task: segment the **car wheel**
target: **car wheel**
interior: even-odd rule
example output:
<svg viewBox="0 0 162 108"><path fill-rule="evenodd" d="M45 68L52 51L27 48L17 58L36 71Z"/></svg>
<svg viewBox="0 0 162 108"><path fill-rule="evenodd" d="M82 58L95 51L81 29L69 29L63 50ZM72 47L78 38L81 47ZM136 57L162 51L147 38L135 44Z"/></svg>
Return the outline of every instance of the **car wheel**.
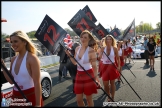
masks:
<svg viewBox="0 0 162 108"><path fill-rule="evenodd" d="M50 96L51 92L51 84L49 79L48 78L44 78L41 83L42 87L42 98L45 100L46 99Z"/></svg>

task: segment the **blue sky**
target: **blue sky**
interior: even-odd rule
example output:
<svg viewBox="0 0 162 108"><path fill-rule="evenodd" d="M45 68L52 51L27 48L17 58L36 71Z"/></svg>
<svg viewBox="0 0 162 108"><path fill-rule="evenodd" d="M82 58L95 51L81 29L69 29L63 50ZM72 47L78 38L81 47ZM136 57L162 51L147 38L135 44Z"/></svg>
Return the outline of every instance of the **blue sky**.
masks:
<svg viewBox="0 0 162 108"><path fill-rule="evenodd" d="M3 23L2 24L2 33L4 33L8 34L8 35L17 30L22 30L26 32L37 30L46 14L47 14L58 24L63 28L69 28L71 27L67 24L71 19L79 10L79 9L83 9L86 5L88 5L98 21L95 24L101 23L105 28L109 28L111 25L113 28L116 23L117 28L122 29L124 30L133 20L135 17L135 25L139 25L142 20L145 23L151 23L154 29L156 27L156 23L161 21L161 16L160 12L161 10L160 5L161 7L160 2L124 2L126 1L120 2L111 2L113 1L107 2L87 2L83 1L77 2L71 2L73 1L67 2L64 1L60 2L22 2L16 1L18 2L5 2L3 1L1 5L1 17L7 19L7 22Z"/></svg>

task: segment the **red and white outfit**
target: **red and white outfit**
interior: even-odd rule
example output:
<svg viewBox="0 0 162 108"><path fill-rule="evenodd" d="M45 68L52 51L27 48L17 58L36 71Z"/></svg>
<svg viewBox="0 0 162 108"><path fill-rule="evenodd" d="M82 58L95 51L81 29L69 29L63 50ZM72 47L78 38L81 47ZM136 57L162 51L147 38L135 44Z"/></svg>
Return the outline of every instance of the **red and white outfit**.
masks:
<svg viewBox="0 0 162 108"><path fill-rule="evenodd" d="M79 65L80 64L91 76L93 79L94 77L94 73L91 63L89 61L89 56L88 51L89 53L89 45L87 48L81 59L80 60L78 56L80 52L81 46L80 47L77 52L76 55L76 57L75 57L79 64L78 64L77 65L77 72L75 80L74 90L75 94L80 94L84 93L86 95L92 95L93 93L97 93L97 85L95 83L88 75Z"/></svg>
<svg viewBox="0 0 162 108"><path fill-rule="evenodd" d="M17 59L19 55L16 58L13 63L11 73L15 81L19 87L22 91L29 101L30 103L31 101L33 107L34 106L36 105L36 101L34 84L32 77L30 76L26 66L26 62L28 51L27 51L23 58L22 63L21 63L19 71L17 75L16 74L14 70L15 70L15 66L17 61ZM16 87L15 85L13 88L13 93L12 98L24 99L24 98L21 94ZM41 106L43 106L43 99L41 102ZM17 101L16 102L17 104ZM22 101L21 102L22 104Z"/></svg>
<svg viewBox="0 0 162 108"><path fill-rule="evenodd" d="M122 55L122 49L121 47L118 51L118 53L120 60L120 65L121 67L124 66L124 59ZM116 61L116 56L115 58L115 62L118 67L117 59Z"/></svg>
<svg viewBox="0 0 162 108"><path fill-rule="evenodd" d="M122 48L124 49L124 56L127 56L128 54L128 50L129 50L127 45L125 44L124 43Z"/></svg>
<svg viewBox="0 0 162 108"><path fill-rule="evenodd" d="M128 52L130 55L133 51L131 47L131 43L127 43L128 47Z"/></svg>
<svg viewBox="0 0 162 108"><path fill-rule="evenodd" d="M71 49L73 44L72 40L69 34L68 33L64 39L64 43L67 45L64 45Z"/></svg>
<svg viewBox="0 0 162 108"><path fill-rule="evenodd" d="M106 46L104 50L105 53L103 53L102 66L101 64L100 70L102 74L102 79L103 81L114 80L118 78L119 77L119 73L116 68L117 67L115 63L115 58L114 49L111 45L111 49L110 54L108 57L104 54L107 52L106 50L107 48ZM107 58L109 57L109 59Z"/></svg>

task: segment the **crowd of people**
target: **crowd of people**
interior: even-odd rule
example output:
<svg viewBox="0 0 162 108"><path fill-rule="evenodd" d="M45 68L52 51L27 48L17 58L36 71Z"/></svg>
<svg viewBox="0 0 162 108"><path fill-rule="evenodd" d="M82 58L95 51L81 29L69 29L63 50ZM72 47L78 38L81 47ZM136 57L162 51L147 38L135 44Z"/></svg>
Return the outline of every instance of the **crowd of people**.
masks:
<svg viewBox="0 0 162 108"><path fill-rule="evenodd" d="M116 87L115 84L115 80L117 80L119 84L120 83L122 67L126 64L127 58L129 59L129 62L131 62L131 56L132 50L130 42L130 40L120 41L116 41L112 35L108 35L100 41L95 39L89 31L86 30L81 33L80 37L80 41L81 45L76 48L75 51L74 58L70 56L70 52L69 50L65 50L66 53L74 65L77 65L77 73L75 78L74 91L76 95L77 102L78 106L85 106L84 102L83 101L83 94L85 94L88 105L89 106L94 106L94 104L92 98L92 94L96 94L99 87L97 86L101 87L101 83L99 79L100 78L101 78L103 83L104 89L106 92L111 98L107 97L107 101L110 102L114 100ZM84 69L93 77L89 77L84 70ZM99 84L97 85L96 85L92 78ZM77 60L78 62L75 61Z"/></svg>
<svg viewBox="0 0 162 108"><path fill-rule="evenodd" d="M116 79L120 84L121 78L122 68L126 63L128 58L130 64L131 61L131 56L132 50L131 46L130 39L122 41L116 41L112 35L108 35L100 41L95 39L89 31L87 29L81 33L80 38L80 45L75 49L74 54L74 59L70 53L71 53L68 49L64 51L70 59L73 64L77 66L77 70L75 78L74 88L74 92L76 95L76 99L78 106L85 106L83 99L85 93L88 106L94 106L94 101L93 103L92 95L98 93L97 89L102 87L99 78L102 80L104 89L111 98L107 97L107 101L110 102L114 100L116 88L115 83ZM26 33L22 31L14 31L10 36L11 44L15 51L15 52L19 52L11 59L11 64L9 72L10 72L14 79L21 88L22 91L32 104L33 106L38 107L43 106L42 94L42 90L40 82L40 62L36 56L37 52L41 52L34 45L30 40ZM148 43L145 38L145 54L150 57L150 62L151 70L154 70L154 60L155 50L156 44L153 37L150 37ZM13 94L12 98L23 98L20 93L15 86L13 89ZM3 69L3 73L6 79L9 83L13 84L13 83L4 70ZM1 63L5 66L4 62L1 58ZM149 63L147 56L146 58L146 63ZM96 80L97 84L93 81Z"/></svg>

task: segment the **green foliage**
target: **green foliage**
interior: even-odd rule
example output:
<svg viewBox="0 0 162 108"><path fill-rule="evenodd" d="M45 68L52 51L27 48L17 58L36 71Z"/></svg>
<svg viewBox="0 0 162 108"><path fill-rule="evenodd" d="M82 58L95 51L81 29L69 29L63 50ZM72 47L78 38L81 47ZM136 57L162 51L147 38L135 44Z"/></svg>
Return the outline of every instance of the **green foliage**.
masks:
<svg viewBox="0 0 162 108"><path fill-rule="evenodd" d="M136 33L142 33L153 30L152 24L146 23L141 23L140 25L136 26Z"/></svg>
<svg viewBox="0 0 162 108"><path fill-rule="evenodd" d="M36 32L37 31L31 31L26 34L30 37L28 38L35 38L35 36L34 36Z"/></svg>
<svg viewBox="0 0 162 108"><path fill-rule="evenodd" d="M69 29L70 28L65 28L64 30L69 34L71 35L69 36L77 36L77 35L74 31Z"/></svg>
<svg viewBox="0 0 162 108"><path fill-rule="evenodd" d="M161 27L161 22L158 22L156 25L157 29L160 29Z"/></svg>

